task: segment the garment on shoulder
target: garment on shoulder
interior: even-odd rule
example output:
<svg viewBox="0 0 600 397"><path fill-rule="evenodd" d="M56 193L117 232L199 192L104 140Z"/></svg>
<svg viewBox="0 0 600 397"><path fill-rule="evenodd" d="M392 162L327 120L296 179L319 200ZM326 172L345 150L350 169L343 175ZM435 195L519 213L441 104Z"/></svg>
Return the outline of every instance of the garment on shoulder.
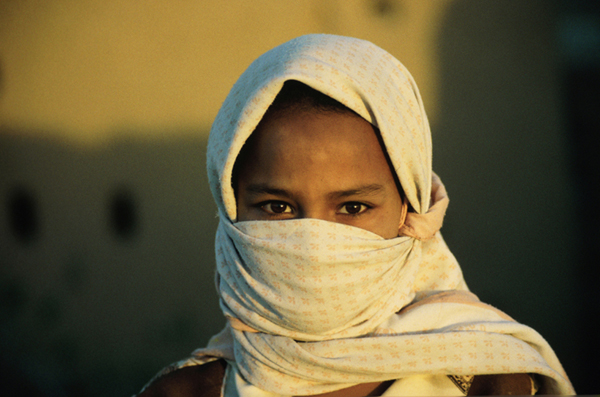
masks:
<svg viewBox="0 0 600 397"><path fill-rule="evenodd" d="M366 362L365 367L380 365L379 371L397 371L397 376L386 376L395 380L383 395L467 395L473 387L478 395L489 394L534 394L538 389L538 381L543 394L555 394L552 376L557 377L542 356L552 363L551 351L542 338L534 331L511 320L503 313L480 302L470 293L445 292L433 295L405 308L382 326L376 335L364 338L368 340L367 347L360 350L368 352L357 357L359 362ZM217 374L212 371L206 373L223 380L222 396L259 397L285 396L290 394L263 390L246 380L231 354L233 350L233 339L227 329L211 341L211 354L207 354L208 349L198 349L192 357L165 368L146 388L143 397L164 395L154 393L160 381L179 371L203 365L210 366L228 361L227 370ZM513 332L525 340L515 339L511 334L495 335L487 331L495 326L505 329L510 322L514 326ZM465 367L432 365L432 363L463 362L464 357ZM534 374L523 384L523 379L515 376L518 372ZM427 333L415 332L417 326L431 326ZM495 378L477 369L477 363L491 374L499 374ZM387 349L392 349L383 365L381 358ZM482 317L481 309L488 311L486 319ZM460 373L468 368L476 374ZM397 369L403 366L409 370L403 372ZM340 351L339 346L331 346L334 351ZM509 362L512 355L516 362ZM386 341L390 334L395 336ZM535 352L535 346L542 354ZM206 379L196 379L202 383ZM423 367L419 362L427 364Z"/></svg>
<svg viewBox="0 0 600 397"><path fill-rule="evenodd" d="M241 378L238 372L227 366L226 360L220 359L201 364L192 357L174 364L164 369L140 392L139 397L220 397L224 395L238 394L248 397L261 397L274 395L251 386ZM386 396L453 396L476 395L533 395L538 391L533 377L527 374L509 374L500 379L489 376L478 376L478 381L474 382L475 376L415 375L395 381L388 386L381 395Z"/></svg>

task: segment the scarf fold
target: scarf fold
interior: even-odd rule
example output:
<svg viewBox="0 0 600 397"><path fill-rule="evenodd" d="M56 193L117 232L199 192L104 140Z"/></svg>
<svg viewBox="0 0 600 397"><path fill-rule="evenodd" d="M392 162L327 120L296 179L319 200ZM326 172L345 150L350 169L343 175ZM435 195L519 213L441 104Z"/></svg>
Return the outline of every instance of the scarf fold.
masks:
<svg viewBox="0 0 600 397"><path fill-rule="evenodd" d="M300 395L324 393L363 383L404 378L419 374L466 375L513 373L532 373L540 375L540 394L575 394L566 374L551 348L536 331L513 320L502 312L481 302L468 291L448 291L431 295L393 315L374 332L361 338L338 339L321 342L301 342L282 336L240 331L228 326L210 341L208 348L198 350L193 354L200 359L215 355L233 362L234 369L252 384L278 395Z"/></svg>
<svg viewBox="0 0 600 397"><path fill-rule="evenodd" d="M413 213L407 213L403 223L400 224L399 233L401 235L415 238L419 240L427 240L431 238L441 229L446 211L449 204L449 199L447 195L446 190L439 177L434 172L432 174L431 206L427 212L423 214Z"/></svg>
<svg viewBox="0 0 600 397"><path fill-rule="evenodd" d="M217 271L216 281L222 309L229 323L224 330L194 355L200 361L222 356L252 387L282 395L303 395L325 393L360 383L402 378L418 374L443 374L466 375L525 372L542 375L542 392L571 394L575 393L551 348L536 332L477 300L468 290L458 264L439 233L448 203L445 187L431 169L431 133L417 86L405 67L385 51L366 41L331 35L309 35L294 39L262 55L244 72L227 97L211 128L207 156L209 182L221 217L216 239ZM359 228L312 219L236 222L236 202L231 182L233 166L240 151L286 80L298 80L341 102L379 129L385 148L411 209L399 229L399 237L387 240Z"/></svg>

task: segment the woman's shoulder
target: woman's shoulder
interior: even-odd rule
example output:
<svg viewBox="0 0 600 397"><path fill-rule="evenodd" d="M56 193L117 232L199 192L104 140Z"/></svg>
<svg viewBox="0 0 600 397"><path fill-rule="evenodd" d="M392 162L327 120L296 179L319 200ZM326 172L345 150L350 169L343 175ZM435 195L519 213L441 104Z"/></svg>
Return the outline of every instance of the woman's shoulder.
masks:
<svg viewBox="0 0 600 397"><path fill-rule="evenodd" d="M159 372L144 388L137 397L189 397L201 395L207 397L220 397L227 363L223 358L204 363L190 359L172 365ZM448 375L447 379L452 381L454 387L458 387L462 395L534 395L537 390L534 380L529 374L518 374L481 375L473 376L458 376ZM405 388L412 390L416 387L414 377L410 377L396 382L391 386L389 390L399 391ZM438 381L432 381L428 388L435 386L439 389Z"/></svg>
<svg viewBox="0 0 600 397"><path fill-rule="evenodd" d="M170 397L175 396L182 397L202 395L208 397L214 396L217 397L221 395L221 390L227 362L221 358L205 363L194 363L186 365L180 365L176 364L166 368L153 378L143 389L137 397Z"/></svg>

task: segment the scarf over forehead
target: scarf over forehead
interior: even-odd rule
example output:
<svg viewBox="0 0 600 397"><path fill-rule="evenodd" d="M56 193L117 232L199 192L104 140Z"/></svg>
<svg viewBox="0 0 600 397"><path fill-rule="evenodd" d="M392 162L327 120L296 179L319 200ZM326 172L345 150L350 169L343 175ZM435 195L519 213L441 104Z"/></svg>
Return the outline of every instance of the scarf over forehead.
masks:
<svg viewBox="0 0 600 397"><path fill-rule="evenodd" d="M388 53L367 41L331 35L310 35L296 38L260 56L239 78L222 106L211 129L207 155L209 182L221 216L216 238L217 284L221 307L228 321L226 328L212 339L208 347L194 352L197 360L225 357L230 365L229 377L237 378L237 387L229 386L225 395L242 395L251 389L255 396L261 391L286 395L303 395L323 393L362 383L402 378L417 374L474 375L488 373L535 373L543 375L542 391L569 394L574 391L551 348L536 332L477 300L467 289L459 266L438 232L447 202L444 187L432 171L430 130L418 89L406 68ZM238 154L287 80L297 80L335 99L378 128L393 167L412 210L397 238L386 240L366 230L315 219L237 222L232 172Z"/></svg>

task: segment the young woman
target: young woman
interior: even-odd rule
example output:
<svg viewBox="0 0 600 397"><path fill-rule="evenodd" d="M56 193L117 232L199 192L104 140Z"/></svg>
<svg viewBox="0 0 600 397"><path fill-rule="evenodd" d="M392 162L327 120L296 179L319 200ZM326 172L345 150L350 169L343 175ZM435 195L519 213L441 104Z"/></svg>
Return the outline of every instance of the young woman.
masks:
<svg viewBox="0 0 600 397"><path fill-rule="evenodd" d="M458 264L439 234L448 201L445 189L431 168L431 132L418 90L408 71L387 52L363 40L329 35L308 35L292 40L262 55L244 72L227 97L213 125L208 146L208 171L212 192L219 208L220 222L216 237L217 287L227 325L205 348L195 351L192 357L165 369L142 391L141 396L173 395L258 396L324 395L363 396L370 395L575 394L554 352L539 334L476 298L467 288Z"/></svg>

